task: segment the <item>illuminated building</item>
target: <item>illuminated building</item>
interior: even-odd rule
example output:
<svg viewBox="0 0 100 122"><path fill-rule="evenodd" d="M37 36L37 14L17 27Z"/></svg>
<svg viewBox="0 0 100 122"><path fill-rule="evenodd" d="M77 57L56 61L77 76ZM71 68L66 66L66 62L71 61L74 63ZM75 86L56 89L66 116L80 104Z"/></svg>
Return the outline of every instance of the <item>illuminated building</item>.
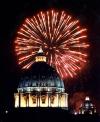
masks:
<svg viewBox="0 0 100 122"><path fill-rule="evenodd" d="M64 84L60 77L54 68L53 68L46 63L46 57L43 52L42 48L40 48L39 51L35 57L35 62L27 71L23 73L21 79L20 77L19 85L17 90L18 92L14 94L15 102L15 108L18 107L56 107L67 108L68 106L68 94L66 93L65 92Z"/></svg>
<svg viewBox="0 0 100 122"><path fill-rule="evenodd" d="M79 114L95 114L96 112L96 108L88 96L87 95L84 102L81 106L80 109Z"/></svg>

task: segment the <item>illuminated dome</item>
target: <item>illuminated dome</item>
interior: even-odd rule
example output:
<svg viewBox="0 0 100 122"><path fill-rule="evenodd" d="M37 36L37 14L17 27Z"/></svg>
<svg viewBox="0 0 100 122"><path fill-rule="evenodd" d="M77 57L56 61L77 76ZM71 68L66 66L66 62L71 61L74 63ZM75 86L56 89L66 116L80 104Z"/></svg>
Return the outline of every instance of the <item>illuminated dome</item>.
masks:
<svg viewBox="0 0 100 122"><path fill-rule="evenodd" d="M14 94L15 102L15 107L68 107L68 95L69 94L65 93L64 84L59 75L54 68L47 64L46 61L46 57L43 52L42 48L41 46L38 52L35 57L35 63L33 63L31 67L21 75L21 77L19 81L18 92Z"/></svg>
<svg viewBox="0 0 100 122"><path fill-rule="evenodd" d="M60 77L56 71L55 69L50 66L45 62L41 62L43 61L39 62L35 62L28 71L24 72L21 78L19 83L18 90L20 92L25 92L40 91L53 91L64 92L64 86L63 82L60 78Z"/></svg>

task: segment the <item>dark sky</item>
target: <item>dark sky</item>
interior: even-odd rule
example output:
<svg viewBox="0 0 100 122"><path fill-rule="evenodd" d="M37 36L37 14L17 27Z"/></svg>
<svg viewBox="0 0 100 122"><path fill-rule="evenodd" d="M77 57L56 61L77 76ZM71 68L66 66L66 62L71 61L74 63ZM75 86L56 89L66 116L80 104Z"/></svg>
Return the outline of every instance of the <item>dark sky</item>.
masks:
<svg viewBox="0 0 100 122"><path fill-rule="evenodd" d="M25 18L34 14L41 10L49 9L54 8L59 10L63 10L68 11L72 15L78 19L79 19L82 25L88 29L88 36L90 45L89 52L88 50L89 56L88 65L85 71L82 72L79 76L74 79L67 81L66 82L66 88L69 93L74 94L75 92L82 93L80 92L88 93L93 99L100 112L100 104L99 106L100 98L100 1L98 0L15 0L7 2L7 0L0 0L0 96L0 107L5 107L7 104L9 107L13 98L13 94L17 87L18 83L17 79L20 73L20 71L16 61L16 55L15 57L14 47L13 43L16 36L16 33L19 27Z"/></svg>

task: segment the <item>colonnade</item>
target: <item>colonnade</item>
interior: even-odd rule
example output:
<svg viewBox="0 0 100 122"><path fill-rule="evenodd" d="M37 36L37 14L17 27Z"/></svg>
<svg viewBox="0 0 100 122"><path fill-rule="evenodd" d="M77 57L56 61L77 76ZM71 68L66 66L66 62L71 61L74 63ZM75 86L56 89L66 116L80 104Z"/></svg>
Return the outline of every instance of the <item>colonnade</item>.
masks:
<svg viewBox="0 0 100 122"><path fill-rule="evenodd" d="M54 94L47 92L44 94L43 94L39 92L39 93L34 94L30 93L16 93L14 94L15 102L15 107L68 107L68 94L66 93L54 93Z"/></svg>

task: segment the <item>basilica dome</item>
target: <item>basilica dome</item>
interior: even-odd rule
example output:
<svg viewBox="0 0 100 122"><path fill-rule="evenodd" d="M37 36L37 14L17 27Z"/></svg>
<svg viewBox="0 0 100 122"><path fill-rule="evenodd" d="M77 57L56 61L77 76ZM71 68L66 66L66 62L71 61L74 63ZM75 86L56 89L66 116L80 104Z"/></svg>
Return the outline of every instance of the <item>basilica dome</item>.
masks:
<svg viewBox="0 0 100 122"><path fill-rule="evenodd" d="M15 102L15 107L63 107L68 107L68 94L66 93L65 92L64 84L62 80L56 70L47 63L46 62L46 57L41 47L40 48L38 52L39 53L36 53L34 62L31 67L22 73L20 78L19 81L19 85L17 91L18 92L14 94Z"/></svg>
<svg viewBox="0 0 100 122"><path fill-rule="evenodd" d="M21 75L20 82L19 81L18 91L21 92L25 92L40 91L46 91L50 92L51 91L64 92L65 88L64 90L64 84L59 75L54 68L49 65L45 62L39 61L40 62L36 62L29 68L31 69L29 69Z"/></svg>

